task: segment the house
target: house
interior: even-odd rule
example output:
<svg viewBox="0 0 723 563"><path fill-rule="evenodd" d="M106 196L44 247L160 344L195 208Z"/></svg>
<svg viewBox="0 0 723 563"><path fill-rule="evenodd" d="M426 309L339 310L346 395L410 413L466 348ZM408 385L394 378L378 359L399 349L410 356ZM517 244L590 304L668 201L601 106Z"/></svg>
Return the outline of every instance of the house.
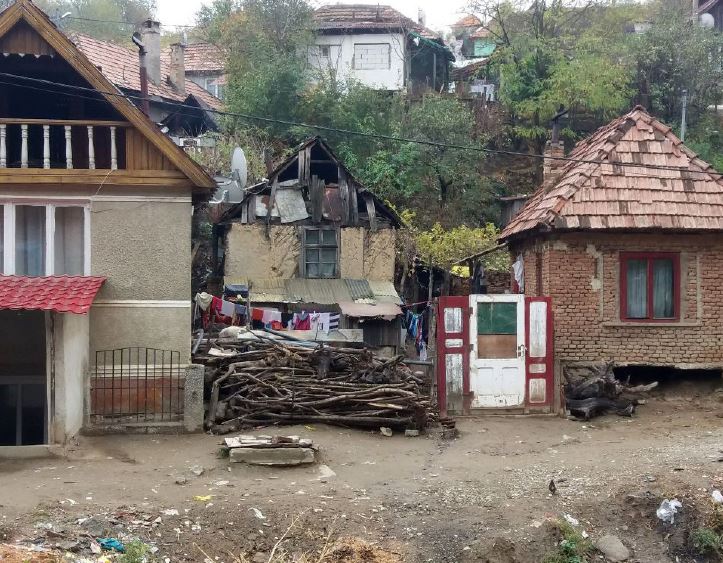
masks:
<svg viewBox="0 0 723 563"><path fill-rule="evenodd" d="M185 59L184 63L186 80L192 81L220 100L224 100L228 78L226 71L226 56L222 49L212 43L194 43L186 45L184 51ZM170 61L174 51L173 46L167 54L167 59Z"/></svg>
<svg viewBox="0 0 723 563"><path fill-rule="evenodd" d="M217 244L223 257L218 269L226 284L248 286L251 306L268 307L287 315L303 311L341 314L339 328L358 331L356 340L391 354L399 352L401 347L401 301L394 287L396 232L401 223L396 213L358 182L322 139L315 136L305 142L272 171L268 180L246 189L243 200L226 211L216 228Z"/></svg>
<svg viewBox="0 0 723 563"><path fill-rule="evenodd" d="M315 46L309 51L309 65L318 73L334 73L338 78L353 79L369 87L381 90L398 91L405 89L421 90L429 88L439 91L446 89L449 75L449 63L455 58L440 37L420 23L415 22L389 6L373 4L335 4L319 7L314 14L314 23L316 30Z"/></svg>
<svg viewBox="0 0 723 563"><path fill-rule="evenodd" d="M671 129L638 106L577 144L568 157L575 160L546 160L544 182L500 234L518 260L518 278L527 297L549 296L553 303L555 360L563 371L568 366L612 360L619 366L662 366L680 369L696 368L720 370L723 366L723 303L720 286L723 275L723 178L709 165L701 160L673 134ZM563 155L562 145L548 147L549 154Z"/></svg>
<svg viewBox="0 0 723 563"><path fill-rule="evenodd" d="M124 95L119 95L114 83L30 0L18 0L0 13L0 72L14 77L0 85L0 360L0 446L65 443L83 428L101 424L168 422L178 425L188 404L183 374L190 361L191 221L194 203L206 202L216 186L212 179Z"/></svg>
<svg viewBox="0 0 723 563"><path fill-rule="evenodd" d="M496 97L496 83L490 78L488 66L489 58L496 49L496 42L488 25L484 25L480 19L473 15L466 15L452 26L453 42L456 59L450 72L450 80L453 85L454 91L461 95L480 98L486 101L494 101Z"/></svg>
<svg viewBox="0 0 723 563"><path fill-rule="evenodd" d="M146 53L146 60L149 116L154 122L162 125L180 146L188 144L195 146L204 143L200 139L206 132L218 130L218 119L213 110L223 110L222 101L193 79L186 81L186 46L180 43L174 44L166 57L162 57L160 42L160 24L152 19L142 23L140 34ZM74 33L69 37L76 46L112 83L116 88L129 97L139 108L143 108L143 99L140 56L138 52L112 42L97 39L81 33ZM190 48L192 68L200 67L195 46Z"/></svg>

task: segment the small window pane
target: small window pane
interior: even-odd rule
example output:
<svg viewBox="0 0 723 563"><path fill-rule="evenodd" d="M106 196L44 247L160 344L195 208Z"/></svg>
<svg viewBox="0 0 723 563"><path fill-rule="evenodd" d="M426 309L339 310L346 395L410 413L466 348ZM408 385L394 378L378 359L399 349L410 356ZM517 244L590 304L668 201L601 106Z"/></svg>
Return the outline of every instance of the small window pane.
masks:
<svg viewBox="0 0 723 563"><path fill-rule="evenodd" d="M320 270L319 269L319 265L315 263L307 263L306 268L307 277L313 278L317 278L320 277L319 274Z"/></svg>
<svg viewBox="0 0 723 563"><path fill-rule="evenodd" d="M321 265L321 277L326 278L334 278L335 276L336 265L332 263L332 264L325 263Z"/></svg>
<svg viewBox="0 0 723 563"><path fill-rule="evenodd" d="M331 245L336 246L336 232L331 230L324 230L323 232L322 230L323 236L323 244L326 245Z"/></svg>
<svg viewBox="0 0 723 563"><path fill-rule="evenodd" d="M328 263L336 263L336 249L325 248L321 250L321 261Z"/></svg>
<svg viewBox="0 0 723 563"><path fill-rule="evenodd" d="M46 234L45 230L46 222L45 216L46 210L43 206L17 206L15 210L16 233L15 256L16 260L15 271L17 275L26 276L45 276L45 256Z"/></svg>
<svg viewBox="0 0 723 563"><path fill-rule="evenodd" d="M517 334L517 303L493 302L480 302L477 307L478 335L501 334Z"/></svg>
<svg viewBox="0 0 723 563"><path fill-rule="evenodd" d="M317 249L307 249L306 252L306 258L307 262L310 262L317 263L320 261L319 256L319 250Z"/></svg>
<svg viewBox="0 0 723 563"><path fill-rule="evenodd" d="M307 230L306 233L306 244L309 245L315 245L319 244L319 231L317 230Z"/></svg>
<svg viewBox="0 0 723 563"><path fill-rule="evenodd" d="M653 317L657 319L668 318L672 318L675 316L674 303L674 266L672 259L655 259L653 262Z"/></svg>
<svg viewBox="0 0 723 563"><path fill-rule="evenodd" d="M54 269L54 275L84 275L84 209L80 207L56 207L55 232Z"/></svg>
<svg viewBox="0 0 723 563"><path fill-rule="evenodd" d="M632 259L627 261L627 318L638 319L643 319L648 317L647 306L647 301L648 297L647 290L648 285L647 274L648 261L644 259Z"/></svg>

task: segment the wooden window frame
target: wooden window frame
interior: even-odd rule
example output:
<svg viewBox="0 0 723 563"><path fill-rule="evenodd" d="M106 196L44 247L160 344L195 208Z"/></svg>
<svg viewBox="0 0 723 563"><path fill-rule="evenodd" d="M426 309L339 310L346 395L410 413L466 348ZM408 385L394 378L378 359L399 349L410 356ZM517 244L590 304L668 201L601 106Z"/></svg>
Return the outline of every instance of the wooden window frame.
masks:
<svg viewBox="0 0 723 563"><path fill-rule="evenodd" d="M306 279L340 279L340 256L341 250L339 228L318 226L307 226L301 228L301 244L300 267L301 276ZM334 232L335 236L336 244L335 248L336 252L335 275L332 277L325 277L319 276L313 277L309 277L307 271L307 266L306 251L310 248L332 248L331 246L322 244L309 245L306 243L308 231L329 231Z"/></svg>
<svg viewBox="0 0 723 563"><path fill-rule="evenodd" d="M680 253L672 252L621 252L619 256L620 274L619 286L620 294L620 317L621 321L633 323L668 323L680 321L681 299ZM656 259L671 259L673 264L673 301L674 313L672 317L658 318L653 318L653 305L654 301L653 286L653 264ZM628 310L627 291L627 284L628 264L629 260L647 260L647 310L648 316L644 318L630 318L626 315Z"/></svg>

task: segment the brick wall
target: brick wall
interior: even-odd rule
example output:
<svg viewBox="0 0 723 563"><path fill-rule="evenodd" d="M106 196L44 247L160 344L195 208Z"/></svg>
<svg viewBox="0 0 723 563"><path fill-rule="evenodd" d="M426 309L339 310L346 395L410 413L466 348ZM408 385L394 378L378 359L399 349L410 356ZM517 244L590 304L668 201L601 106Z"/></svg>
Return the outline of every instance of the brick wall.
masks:
<svg viewBox="0 0 723 563"><path fill-rule="evenodd" d="M382 70L390 68L390 54L391 46L387 43L381 43L377 44L354 44L354 68L358 70Z"/></svg>
<svg viewBox="0 0 723 563"><path fill-rule="evenodd" d="M620 364L671 365L681 367L723 367L723 235L690 235L604 234L567 234L544 240L528 241L515 247L515 256L521 252L525 260L525 294L530 295L544 294L553 297L556 360L581 362L595 362L610 359ZM621 251L648 252L680 252L680 321L667 323L633 323L620 321L620 282L619 255Z"/></svg>

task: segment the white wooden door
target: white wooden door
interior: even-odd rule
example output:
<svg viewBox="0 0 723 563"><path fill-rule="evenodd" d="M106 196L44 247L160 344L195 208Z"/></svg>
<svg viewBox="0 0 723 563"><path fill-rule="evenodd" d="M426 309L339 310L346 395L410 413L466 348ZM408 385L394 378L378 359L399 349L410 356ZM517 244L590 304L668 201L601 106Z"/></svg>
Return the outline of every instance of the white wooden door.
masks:
<svg viewBox="0 0 723 563"><path fill-rule="evenodd" d="M507 294L503 295L470 295L471 314L470 327L471 355L470 360L470 391L472 395L471 408L506 408L522 406L525 400L526 375L525 368L525 308L523 295Z"/></svg>

